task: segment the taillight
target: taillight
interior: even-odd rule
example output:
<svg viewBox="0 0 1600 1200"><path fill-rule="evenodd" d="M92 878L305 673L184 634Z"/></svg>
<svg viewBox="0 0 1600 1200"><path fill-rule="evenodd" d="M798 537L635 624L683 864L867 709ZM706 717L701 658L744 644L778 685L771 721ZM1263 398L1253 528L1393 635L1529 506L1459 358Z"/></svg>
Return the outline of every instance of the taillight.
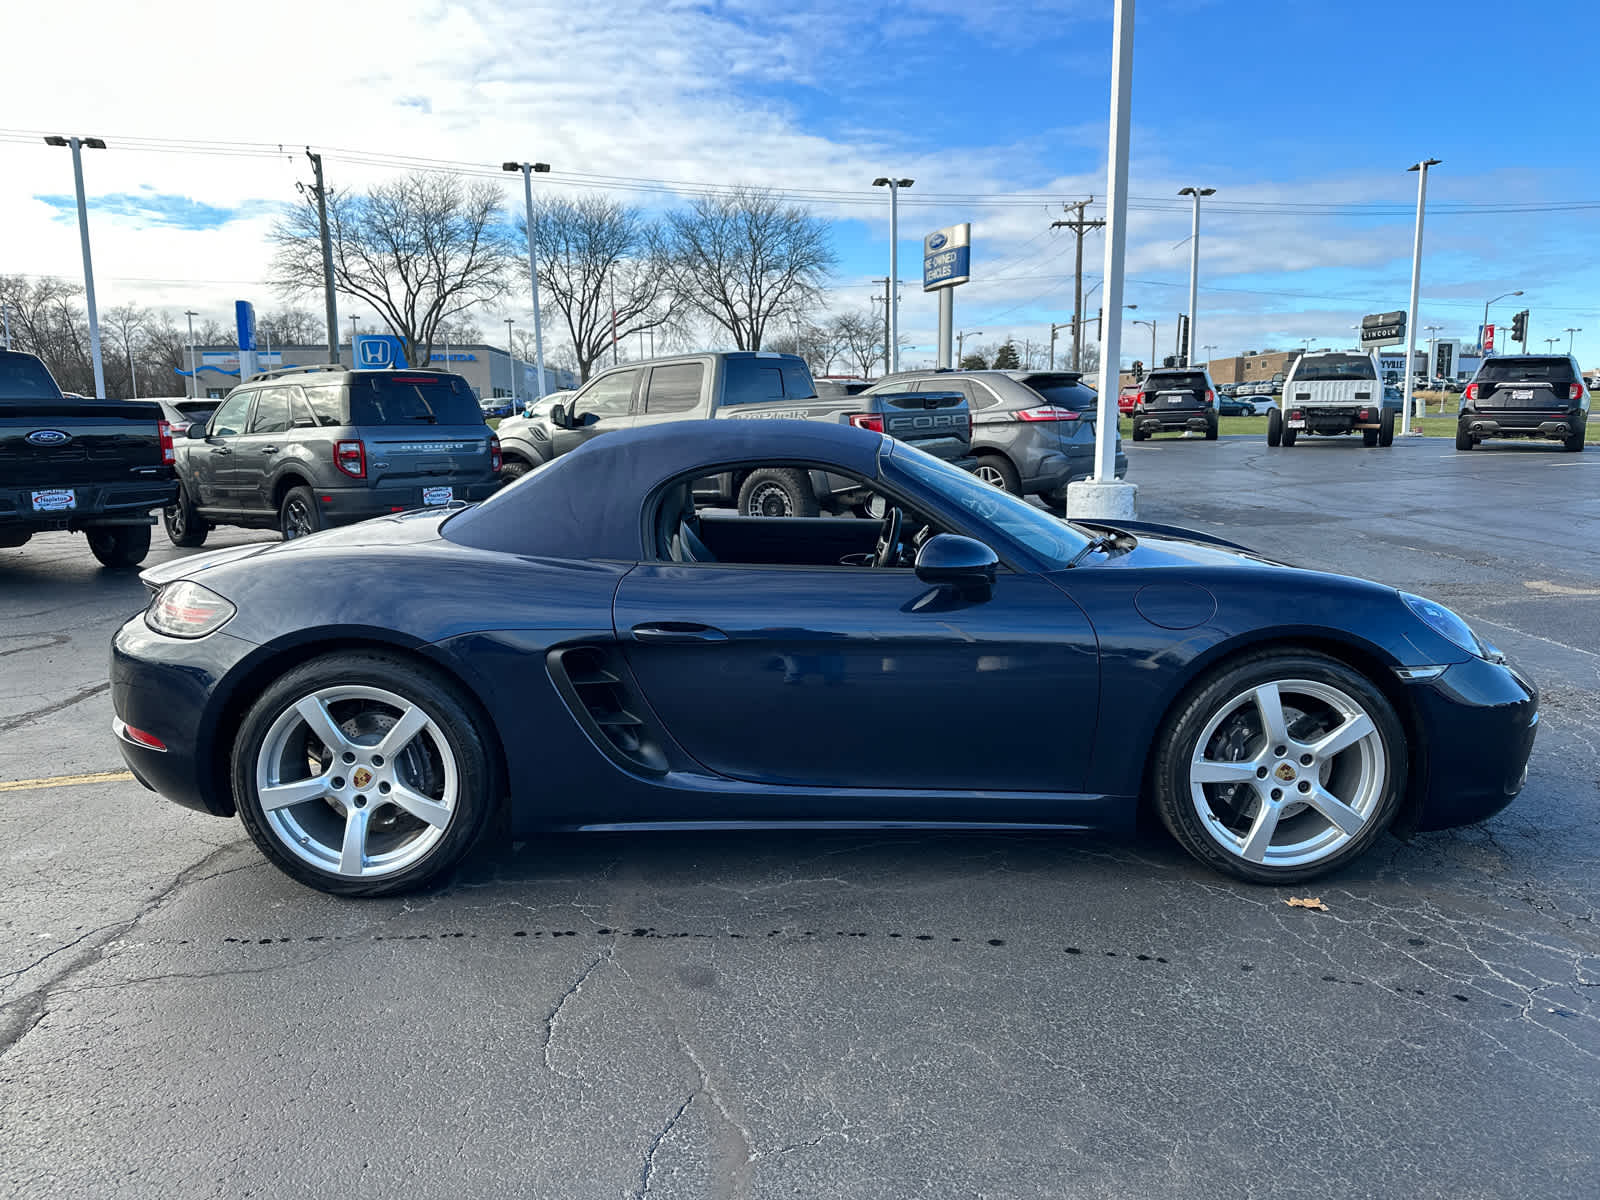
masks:
<svg viewBox="0 0 1600 1200"><path fill-rule="evenodd" d="M1207 389L1205 396L1204 402L1206 406L1212 406L1216 400L1212 389Z"/></svg>
<svg viewBox="0 0 1600 1200"><path fill-rule="evenodd" d="M1077 421L1081 415L1078 411L1053 405L1045 405L1017 411L1013 414L1020 420L1027 422L1058 421Z"/></svg>
<svg viewBox="0 0 1600 1200"><path fill-rule="evenodd" d="M175 449L172 425L164 420L158 421L159 441L162 460L163 465L171 465L175 463Z"/></svg>
<svg viewBox="0 0 1600 1200"><path fill-rule="evenodd" d="M850 415L849 420L850 424L858 428L880 433L884 432L882 415L858 413Z"/></svg>
<svg viewBox="0 0 1600 1200"><path fill-rule="evenodd" d="M502 458L501 445L496 434L491 434L489 442L492 472L498 473L502 466Z"/></svg>
<svg viewBox="0 0 1600 1200"><path fill-rule="evenodd" d="M353 478L362 479L366 478L366 457L364 443L359 440L337 441L334 446L334 458L336 467L343 473Z"/></svg>
<svg viewBox="0 0 1600 1200"><path fill-rule="evenodd" d="M1466 388L1464 394L1464 399L1470 402L1477 401L1479 392L1479 385L1475 383L1471 383Z"/></svg>
<svg viewBox="0 0 1600 1200"><path fill-rule="evenodd" d="M1146 404L1148 394L1142 391L1140 391L1136 396L1135 403L1141 405Z"/></svg>
<svg viewBox="0 0 1600 1200"><path fill-rule="evenodd" d="M1304 418L1303 410L1296 409L1289 413L1291 419L1299 420Z"/></svg>
<svg viewBox="0 0 1600 1200"><path fill-rule="evenodd" d="M1364 408L1358 411L1358 420L1365 421L1370 420L1370 410Z"/></svg>
<svg viewBox="0 0 1600 1200"><path fill-rule="evenodd" d="M1579 383L1572 383L1569 389L1569 400L1574 401L1580 401L1583 396L1583 386Z"/></svg>

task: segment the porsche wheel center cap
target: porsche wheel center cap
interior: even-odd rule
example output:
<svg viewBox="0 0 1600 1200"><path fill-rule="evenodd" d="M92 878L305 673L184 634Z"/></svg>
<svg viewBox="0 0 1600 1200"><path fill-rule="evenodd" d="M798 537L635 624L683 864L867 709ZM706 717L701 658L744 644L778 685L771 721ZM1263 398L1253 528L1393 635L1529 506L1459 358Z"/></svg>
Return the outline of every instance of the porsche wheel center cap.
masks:
<svg viewBox="0 0 1600 1200"><path fill-rule="evenodd" d="M1285 783L1293 782L1297 778L1297 773L1294 766L1287 762L1282 762L1277 767L1274 773L1277 779Z"/></svg>
<svg viewBox="0 0 1600 1200"><path fill-rule="evenodd" d="M364 767L360 767L355 770L352 776L352 782L357 789L366 789L372 782L373 776L371 771ZM1281 772L1285 768L1279 768Z"/></svg>

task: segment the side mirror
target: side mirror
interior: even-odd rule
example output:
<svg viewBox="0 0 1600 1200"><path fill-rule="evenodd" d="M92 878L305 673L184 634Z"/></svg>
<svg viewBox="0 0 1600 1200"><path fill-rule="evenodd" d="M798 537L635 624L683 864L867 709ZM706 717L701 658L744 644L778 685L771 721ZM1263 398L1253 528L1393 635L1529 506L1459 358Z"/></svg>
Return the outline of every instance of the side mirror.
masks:
<svg viewBox="0 0 1600 1200"><path fill-rule="evenodd" d="M548 418L553 425L559 428L568 428L568 414L565 406L558 403L551 407L548 414Z"/></svg>
<svg viewBox="0 0 1600 1200"><path fill-rule="evenodd" d="M964 599L987 600L991 595L998 565L998 558L990 547L974 539L954 534L938 534L923 545L916 558L915 573L922 582L938 585L951 585Z"/></svg>
<svg viewBox="0 0 1600 1200"><path fill-rule="evenodd" d="M197 440L203 440L207 438L208 434L208 422L201 421L192 423L187 427L186 434L186 438Z"/></svg>

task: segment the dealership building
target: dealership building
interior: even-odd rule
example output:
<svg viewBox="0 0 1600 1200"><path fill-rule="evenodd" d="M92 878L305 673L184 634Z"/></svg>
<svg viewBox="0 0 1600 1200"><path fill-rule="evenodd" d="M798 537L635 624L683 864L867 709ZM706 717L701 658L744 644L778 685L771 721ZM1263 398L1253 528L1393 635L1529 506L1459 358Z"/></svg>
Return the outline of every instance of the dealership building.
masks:
<svg viewBox="0 0 1600 1200"><path fill-rule="evenodd" d="M505 349L479 343L435 347L431 356L430 369L451 371L464 377L478 398L524 398L540 394L536 365L512 357ZM240 349L226 346L196 346L187 357L192 362L199 395L219 399L240 382ZM342 363L356 362L359 369L381 369L408 365L398 352L399 340L386 335L357 335L353 345L344 343L339 349ZM275 346L254 351L254 373L290 367L329 364L327 344ZM576 387L578 382L575 372L546 366L544 394ZM179 370L176 390L188 390L190 370Z"/></svg>

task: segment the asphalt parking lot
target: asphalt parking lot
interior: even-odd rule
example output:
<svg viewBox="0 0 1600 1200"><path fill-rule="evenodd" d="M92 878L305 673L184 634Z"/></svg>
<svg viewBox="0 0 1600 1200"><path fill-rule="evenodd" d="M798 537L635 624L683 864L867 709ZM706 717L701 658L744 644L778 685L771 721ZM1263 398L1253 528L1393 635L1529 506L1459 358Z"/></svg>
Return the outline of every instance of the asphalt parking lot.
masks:
<svg viewBox="0 0 1600 1200"><path fill-rule="evenodd" d="M1519 444L1458 454L1446 439L1408 439L1385 451L1320 438L1271 452L1258 437L1128 444L1142 517L1210 529L1287 561L1369 576L1447 602L1525 667L1543 688L1543 720L1524 795L1483 826L1393 840L1315 890L1328 912L1288 906L1289 892L1224 881L1160 838L1129 842L999 833L567 835L478 853L444 888L404 900L344 902L301 888L266 864L238 826L170 806L120 775L105 679L109 634L143 602L137 577L99 570L80 539L57 534L0 554L0 900L0 1192L8 1196L798 1196L1593 1196L1600 1193L1600 832L1600 456ZM151 563L178 554L158 532ZM214 546L266 536L225 530Z"/></svg>

